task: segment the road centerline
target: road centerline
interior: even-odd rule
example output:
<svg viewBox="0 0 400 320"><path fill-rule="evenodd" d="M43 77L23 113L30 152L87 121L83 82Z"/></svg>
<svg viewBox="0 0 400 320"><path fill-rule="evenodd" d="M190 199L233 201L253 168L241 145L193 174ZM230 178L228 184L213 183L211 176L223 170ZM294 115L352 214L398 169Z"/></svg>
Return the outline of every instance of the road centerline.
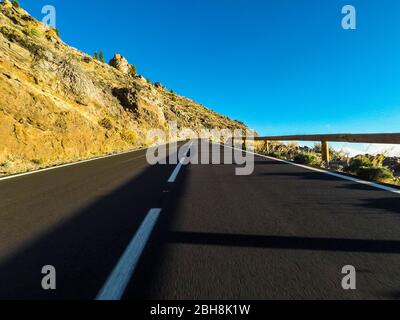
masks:
<svg viewBox="0 0 400 320"><path fill-rule="evenodd" d="M193 144L193 142L192 140L190 144L189 144L187 152L186 151L185 156L180 159L178 164L176 167L168 180L168 183L173 183L175 182L178 175L183 165L184 161L187 157L189 153L190 149Z"/></svg>
<svg viewBox="0 0 400 320"><path fill-rule="evenodd" d="M120 300L123 295L128 284L135 270L152 232L159 217L162 210L163 209L157 208L150 210L138 230L125 250L123 254L106 281L102 288L97 295L96 300Z"/></svg>

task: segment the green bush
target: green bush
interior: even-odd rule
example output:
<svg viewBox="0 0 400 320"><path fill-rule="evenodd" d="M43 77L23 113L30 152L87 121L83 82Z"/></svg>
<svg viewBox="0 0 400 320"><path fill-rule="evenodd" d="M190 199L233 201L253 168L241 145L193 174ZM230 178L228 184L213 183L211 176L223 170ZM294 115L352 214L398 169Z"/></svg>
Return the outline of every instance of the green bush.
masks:
<svg viewBox="0 0 400 320"><path fill-rule="evenodd" d="M269 155L268 156L275 158L282 159L283 157L283 155L281 153L277 152L271 152L267 154Z"/></svg>
<svg viewBox="0 0 400 320"><path fill-rule="evenodd" d="M20 5L18 0L12 0L11 2L13 7L18 8L20 8Z"/></svg>
<svg viewBox="0 0 400 320"><path fill-rule="evenodd" d="M131 64L130 69L130 73L132 76L136 76L137 72L136 68L134 64Z"/></svg>
<svg viewBox="0 0 400 320"><path fill-rule="evenodd" d="M99 58L100 62L105 63L105 60L104 55L102 51L100 51L99 54Z"/></svg>
<svg viewBox="0 0 400 320"><path fill-rule="evenodd" d="M27 30L27 34L32 37L38 38L42 36L42 33L40 29L36 27L32 27Z"/></svg>
<svg viewBox="0 0 400 320"><path fill-rule="evenodd" d="M133 145L137 144L138 139L137 135L134 131L130 130L125 130L124 132L120 133L122 139L129 144Z"/></svg>
<svg viewBox="0 0 400 320"><path fill-rule="evenodd" d="M302 154L297 154L294 158L295 163L310 165L319 165L321 162L319 158L314 154L308 153L300 153Z"/></svg>
<svg viewBox="0 0 400 320"><path fill-rule="evenodd" d="M313 151L317 153L321 153L322 151L322 147L321 143L315 143L313 149Z"/></svg>
<svg viewBox="0 0 400 320"><path fill-rule="evenodd" d="M104 128L108 130L111 130L113 127L111 119L110 119L106 117L104 118L100 121L99 122L100 125Z"/></svg>
<svg viewBox="0 0 400 320"><path fill-rule="evenodd" d="M10 28L6 26L1 26L0 29L0 33L1 33L11 42L23 43L25 39L23 38L25 38L24 34L20 31L16 29Z"/></svg>
<svg viewBox="0 0 400 320"><path fill-rule="evenodd" d="M33 159L30 161L34 164L39 166L44 164L45 161L42 159Z"/></svg>
<svg viewBox="0 0 400 320"><path fill-rule="evenodd" d="M370 159L368 157L364 156L358 156L352 159L351 160L349 166L347 169L349 171L354 173L358 173L359 169L363 167L372 167L372 163Z"/></svg>
<svg viewBox="0 0 400 320"><path fill-rule="evenodd" d="M383 182L387 182L391 180L394 180L394 176L392 171L389 169L385 167L360 167L357 174L360 178L373 181Z"/></svg>

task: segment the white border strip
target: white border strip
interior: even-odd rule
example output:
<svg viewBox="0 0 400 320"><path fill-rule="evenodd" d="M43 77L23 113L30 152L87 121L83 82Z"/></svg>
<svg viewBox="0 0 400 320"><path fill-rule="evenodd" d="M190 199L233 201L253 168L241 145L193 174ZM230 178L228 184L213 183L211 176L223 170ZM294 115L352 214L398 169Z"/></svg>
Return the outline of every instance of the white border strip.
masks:
<svg viewBox="0 0 400 320"><path fill-rule="evenodd" d="M1 177L0 176L0 181L2 181L16 178L20 177L34 174L48 171L66 167L72 166L89 162L103 159L117 156L144 150L148 149L148 147L144 147L137 149L123 152L115 154L107 155L89 159L79 161L60 165L55 166L27 172Z"/></svg>
<svg viewBox="0 0 400 320"><path fill-rule="evenodd" d="M121 299L138 263L162 210L163 209L151 209L144 220L142 224L131 241L115 267L97 296L95 300L106 300L108 301Z"/></svg>
<svg viewBox="0 0 400 320"><path fill-rule="evenodd" d="M257 156L291 165L306 169L317 172L326 174L335 177L354 182L372 187L393 193L400 195L400 190L398 189L376 183L355 178L347 176L317 168L311 167L280 159L256 153L226 145L220 144L219 145L228 147L228 148L245 151L246 152Z"/></svg>

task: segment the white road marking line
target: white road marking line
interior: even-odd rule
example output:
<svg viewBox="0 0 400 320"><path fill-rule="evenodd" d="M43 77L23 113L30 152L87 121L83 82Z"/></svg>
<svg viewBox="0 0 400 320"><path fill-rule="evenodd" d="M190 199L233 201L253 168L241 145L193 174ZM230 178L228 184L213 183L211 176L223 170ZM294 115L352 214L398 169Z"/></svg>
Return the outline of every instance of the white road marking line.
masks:
<svg viewBox="0 0 400 320"><path fill-rule="evenodd" d="M175 182L178 175L181 169L190 149L193 144L193 142L192 140L188 147L188 150L184 157L181 158L178 164L174 170L172 174L168 180L168 183L173 183Z"/></svg>
<svg viewBox="0 0 400 320"><path fill-rule="evenodd" d="M142 224L131 241L115 267L97 296L95 300L120 300L133 274L150 236L162 210L158 208L156 209L151 209L144 220Z"/></svg>
<svg viewBox="0 0 400 320"><path fill-rule="evenodd" d="M147 155L144 155L140 156L126 160L119 163L117 164L121 165L119 164L124 164L132 161L135 160L142 158L145 158L146 156Z"/></svg>
<svg viewBox="0 0 400 320"><path fill-rule="evenodd" d="M71 163L69 163L52 167L48 168L41 169L18 174L10 175L11 176L0 177L0 181L2 181L16 178L20 177L34 174L48 171L66 167L72 166L85 163L103 159L117 156L135 152L145 150L148 148L147 147L123 152L116 154L109 155L98 157L91 159L83 160Z"/></svg>
<svg viewBox="0 0 400 320"><path fill-rule="evenodd" d="M372 182L363 180L356 178L347 176L317 168L311 167L280 159L252 152L246 150L242 150L251 154L268 159L299 167L313 171L326 174L332 176L357 183L362 184L379 189L400 195L400 190L398 189ZM219 143L215 143L221 146L225 146L232 149L241 150L241 149L226 145L221 144Z"/></svg>
<svg viewBox="0 0 400 320"><path fill-rule="evenodd" d="M12 179L20 177L34 174L48 171L80 164L89 162L103 159L117 156L144 150L148 149L150 147L142 147L144 148L140 148L133 150L127 151L115 154L102 156L90 159L82 160L70 163L68 163L47 168L40 169L17 174L10 175L8 176L0 177L0 181ZM165 145L159 145L162 146L167 146L167 144L163 144ZM177 143L182 141L178 140Z"/></svg>

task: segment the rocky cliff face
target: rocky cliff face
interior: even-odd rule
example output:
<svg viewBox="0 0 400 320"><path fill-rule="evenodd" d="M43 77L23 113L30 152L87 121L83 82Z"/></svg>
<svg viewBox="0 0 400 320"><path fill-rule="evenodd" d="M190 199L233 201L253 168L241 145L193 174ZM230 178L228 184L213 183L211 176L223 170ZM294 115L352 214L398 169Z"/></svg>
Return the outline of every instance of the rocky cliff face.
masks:
<svg viewBox="0 0 400 320"><path fill-rule="evenodd" d="M109 65L117 69L126 75L130 73L131 67L131 66L128 62L125 57L124 57L119 54L115 54L115 55L111 61L110 61Z"/></svg>
<svg viewBox="0 0 400 320"><path fill-rule="evenodd" d="M186 98L167 91L161 84L153 85L143 78L132 74L128 60L117 54L109 65L93 59L88 55L65 44L58 36L56 31L42 25L21 8L16 8L7 3L0 5L0 175L9 174L110 153L123 151L146 145L146 131L151 128L159 128L167 130L169 121L176 121L179 127L187 127L197 130L204 128L237 128L246 129L244 125L222 116Z"/></svg>

